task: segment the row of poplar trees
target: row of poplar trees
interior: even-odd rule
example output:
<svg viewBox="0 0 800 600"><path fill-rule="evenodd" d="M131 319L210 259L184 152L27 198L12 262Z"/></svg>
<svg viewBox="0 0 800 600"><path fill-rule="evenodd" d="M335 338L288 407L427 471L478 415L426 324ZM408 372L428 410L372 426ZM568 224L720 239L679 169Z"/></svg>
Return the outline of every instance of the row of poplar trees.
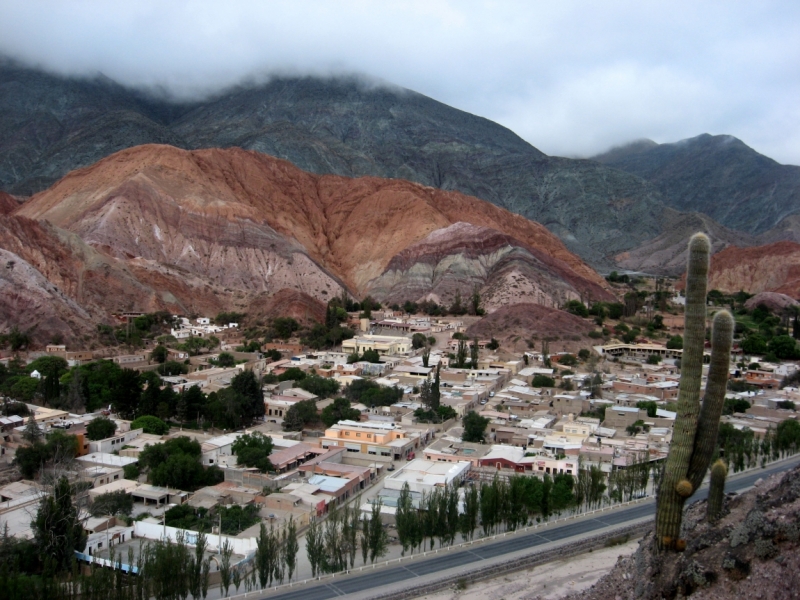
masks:
<svg viewBox="0 0 800 600"><path fill-rule="evenodd" d="M512 531L570 507L576 503L574 478L567 474L559 474L552 478L547 474L541 479L537 477L514 475L505 480L496 477L491 481L464 487L462 506L459 511L459 486L451 485L434 488L432 492L421 494L416 503L407 483L402 487L397 503L396 527L403 554L408 551L415 552L434 548L437 539L440 547L453 544L458 533L465 540L472 540L480 525L483 535L491 535L501 530Z"/></svg>

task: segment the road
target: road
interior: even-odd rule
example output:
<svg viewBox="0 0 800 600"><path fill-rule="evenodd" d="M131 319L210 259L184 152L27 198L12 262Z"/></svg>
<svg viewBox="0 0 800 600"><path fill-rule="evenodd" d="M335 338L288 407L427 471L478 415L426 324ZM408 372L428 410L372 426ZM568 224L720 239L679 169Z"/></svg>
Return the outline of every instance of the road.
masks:
<svg viewBox="0 0 800 600"><path fill-rule="evenodd" d="M315 585L302 586L296 590L260 595L271 600L324 600L354 594L363 594L369 590L456 568L520 551L588 534L612 526L628 524L636 520L654 516L656 504L651 500L633 506L604 511L595 517L587 517L527 533L521 533L491 542L461 550L446 552L428 557L417 558L402 565L386 567L327 580ZM795 466L800 460L800 456L796 456L769 467L731 476L726 486L727 492L741 492L751 487L759 479ZM707 488L702 488L691 501L707 498ZM251 593L248 598L257 596Z"/></svg>

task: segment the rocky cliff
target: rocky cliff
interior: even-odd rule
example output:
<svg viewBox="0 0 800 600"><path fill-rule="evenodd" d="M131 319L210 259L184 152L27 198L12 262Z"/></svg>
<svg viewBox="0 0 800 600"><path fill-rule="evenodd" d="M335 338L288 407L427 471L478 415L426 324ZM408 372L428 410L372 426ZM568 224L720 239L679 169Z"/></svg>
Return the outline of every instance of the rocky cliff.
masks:
<svg viewBox="0 0 800 600"><path fill-rule="evenodd" d="M404 181L312 175L273 157L236 148L187 151L168 146L147 145L125 150L66 176L51 188L33 196L6 219L0 247L18 253L68 297L96 315L122 310L170 310L183 313L243 310L269 316L282 311L312 318L319 316L319 306L345 288L357 298L369 293L379 299L418 299L432 295L449 303L458 289L465 299L478 284L490 309L517 301L516 285L536 292L527 299L554 306L570 298L610 298L603 279L542 226L481 200Z"/></svg>

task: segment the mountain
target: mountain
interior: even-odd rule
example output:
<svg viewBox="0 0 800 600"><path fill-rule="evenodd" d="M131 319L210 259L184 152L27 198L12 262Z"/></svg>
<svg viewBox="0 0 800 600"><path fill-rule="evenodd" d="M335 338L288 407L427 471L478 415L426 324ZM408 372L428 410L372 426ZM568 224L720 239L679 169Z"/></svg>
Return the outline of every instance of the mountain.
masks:
<svg viewBox="0 0 800 600"><path fill-rule="evenodd" d="M787 216L800 214L800 167L781 164L757 152L733 136L705 134L674 143L658 144L649 140L641 140L594 157L596 161L638 176L650 182L662 194L663 201L679 211L696 211L709 216L726 227L751 234L760 234L778 226Z"/></svg>
<svg viewBox="0 0 800 600"><path fill-rule="evenodd" d="M238 148L189 151L163 145L144 145L118 152L90 166L70 173L52 187L33 196L4 220L8 232L0 247L20 254L69 298L102 314L125 310L170 310L183 313L212 313L225 309L267 315L289 308L313 316L319 305L346 289L358 298L370 293L379 300L433 297L449 304L458 290L465 299L477 285L490 310L517 297L513 285L538 291L527 300L558 307L570 298L612 299L602 278L542 226L478 199L405 181L365 177L356 179L308 173L283 160ZM34 250L39 247L54 248L47 257Z"/></svg>
<svg viewBox="0 0 800 600"><path fill-rule="evenodd" d="M274 155L312 173L406 179L442 190L458 190L542 223L570 248L595 265L610 265L610 257L660 235L664 207L655 188L640 178L592 161L548 157L503 126L448 106L410 90L354 78L275 78L264 84L233 88L202 102L178 103L152 98L102 77L91 79L64 78L7 62L0 64L0 189L23 196L41 191L75 168L88 166L117 151L146 143L167 144L185 149L240 147Z"/></svg>

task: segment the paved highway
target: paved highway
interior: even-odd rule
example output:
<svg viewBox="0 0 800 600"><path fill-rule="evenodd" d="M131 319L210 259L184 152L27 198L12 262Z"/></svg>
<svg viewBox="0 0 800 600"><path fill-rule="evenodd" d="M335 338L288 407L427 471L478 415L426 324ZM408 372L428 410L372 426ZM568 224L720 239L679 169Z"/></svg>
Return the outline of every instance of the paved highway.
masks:
<svg viewBox="0 0 800 600"><path fill-rule="evenodd" d="M272 600L324 600L366 591L453 568L458 567L541 545L591 533L615 525L623 525L638 519L655 515L655 502L651 500L633 506L607 511L596 515L530 532L518 534L469 548L426 557L415 558L402 565L386 567L327 580L315 585L304 586L298 589L264 595ZM726 491L740 492L750 487L758 480L774 473L786 470L800 462L800 456L767 468L732 476L726 487ZM694 500L707 498L707 489L701 489Z"/></svg>

